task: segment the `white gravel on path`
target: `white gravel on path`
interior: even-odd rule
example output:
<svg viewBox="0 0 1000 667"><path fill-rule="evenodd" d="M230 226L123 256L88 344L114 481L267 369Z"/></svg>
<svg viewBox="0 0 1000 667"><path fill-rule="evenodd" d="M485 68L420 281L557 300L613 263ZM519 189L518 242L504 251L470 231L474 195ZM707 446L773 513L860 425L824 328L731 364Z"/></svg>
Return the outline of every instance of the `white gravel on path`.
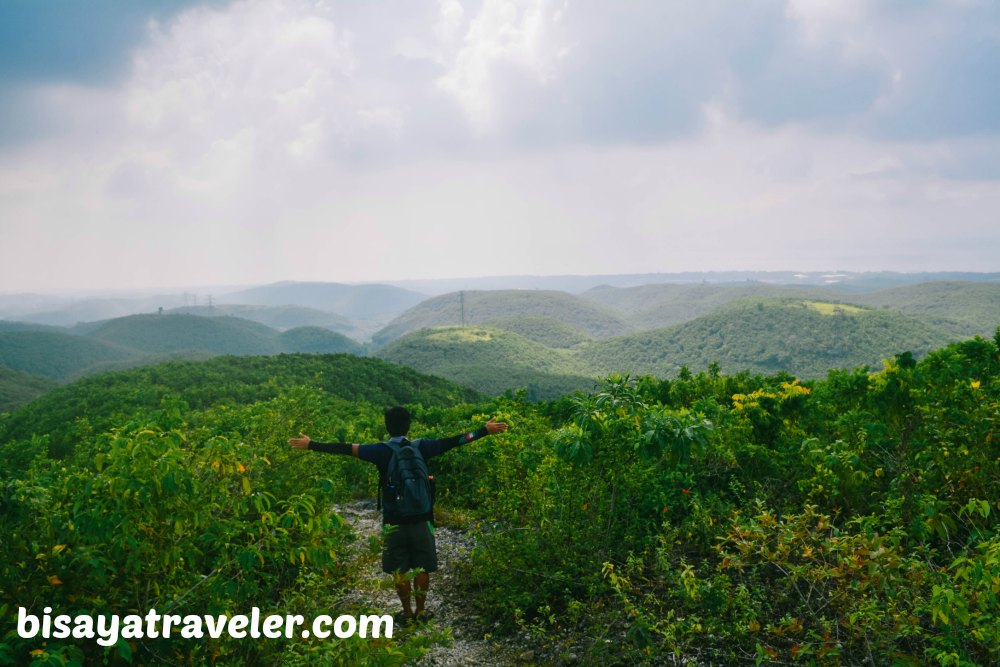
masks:
<svg viewBox="0 0 1000 667"><path fill-rule="evenodd" d="M475 611L459 593L453 583L457 563L467 560L475 542L468 532L438 526L435 531L439 569L431 575L426 608L435 615L429 624L431 630L450 630L453 640L449 645L437 645L413 664L419 667L448 667L470 665L506 666L532 664L531 652L494 639L483 639L488 632ZM366 574L352 596L361 604L384 610L388 613L399 613L401 604L388 576L382 573L380 558L366 556ZM374 500L363 500L337 506L334 510L354 528L359 537L356 547L359 558L367 551L370 537L378 536L381 530L381 517Z"/></svg>

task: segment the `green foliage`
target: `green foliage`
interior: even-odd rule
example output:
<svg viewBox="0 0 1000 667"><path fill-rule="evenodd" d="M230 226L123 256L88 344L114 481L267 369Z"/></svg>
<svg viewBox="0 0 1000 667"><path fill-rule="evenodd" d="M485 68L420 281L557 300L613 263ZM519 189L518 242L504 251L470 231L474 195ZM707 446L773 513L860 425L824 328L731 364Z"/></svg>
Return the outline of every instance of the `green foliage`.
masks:
<svg viewBox="0 0 1000 667"><path fill-rule="evenodd" d="M501 482L486 470L480 512L490 519L465 582L485 613L509 629L571 624L579 646L592 661L660 664L672 657L729 665L777 661L810 664L995 664L1000 657L997 628L1000 465L993 440L1000 415L1000 355L994 342L975 339L937 350L918 363L907 353L888 362L880 373L837 371L820 381L801 384L786 376L725 376L713 371L666 380L611 375L597 392L538 407L555 422L548 438L532 432L498 463L515 470ZM603 637L627 638L610 650ZM591 611L585 618L573 611L582 607Z"/></svg>
<svg viewBox="0 0 1000 667"><path fill-rule="evenodd" d="M10 627L10 603L57 607L70 613L127 613L156 606L200 613L242 612L255 605L277 613L370 612L342 606L362 568L347 556L353 535L329 509L334 501L375 492L373 467L348 457L323 456L291 449L284 440L301 430L328 441L369 442L383 438L381 407L392 402L411 405L415 437L449 436L495 417L512 425L508 432L461 447L431 462L442 510L463 516L478 540L470 562L457 573L464 593L497 632L516 632L561 653L571 649L584 664L760 664L987 665L1000 663L1000 461L995 440L1000 418L1000 330L993 341L975 338L932 351L919 361L907 352L886 360L880 371L839 370L803 383L787 373L724 375L718 366L668 379L611 373L595 390L538 403L522 391L473 405L476 395L397 366L343 355L221 358L199 363L177 363L92 378L55 391L0 422L0 535L0 606L0 663L22 663L33 649L51 661L216 664L405 664L445 636L412 634L388 641L319 642L300 638L270 642L151 640L104 649L93 643L19 641ZM486 345L514 334L474 328L438 330L450 345Z"/></svg>
<svg viewBox="0 0 1000 667"><path fill-rule="evenodd" d="M338 355L315 355L295 354L269 357L217 357L204 362L174 362L89 377L52 391L0 420L0 469L24 467L44 443L37 439L32 443L33 434L44 434L48 452L57 457L68 456L82 436L107 429L139 410L158 410L182 400L181 410L248 404L277 397L286 387L306 385L324 390L332 396L384 405L411 403L438 405L471 400L478 396L474 391L375 359Z"/></svg>

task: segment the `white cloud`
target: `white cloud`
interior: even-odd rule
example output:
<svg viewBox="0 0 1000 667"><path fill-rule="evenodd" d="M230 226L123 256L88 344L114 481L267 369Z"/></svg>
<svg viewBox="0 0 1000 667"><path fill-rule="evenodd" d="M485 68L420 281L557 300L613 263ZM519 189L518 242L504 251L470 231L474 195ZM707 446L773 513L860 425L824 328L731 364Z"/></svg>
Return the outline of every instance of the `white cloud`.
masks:
<svg viewBox="0 0 1000 667"><path fill-rule="evenodd" d="M223 8L193 8L150 30L125 81L105 88L63 84L35 88L33 102L62 121L44 140L0 151L0 290L46 287L244 283L278 280L367 280L523 273L594 273L723 269L995 269L1000 237L994 214L1000 205L1000 135L885 138L870 119L900 106L895 83L874 102L870 88L839 110L824 109L784 83L835 74L844 82L898 65L907 86L928 62L912 55L919 50L867 4L766 3L734 9L732 3L672 4L635 0L616 15L599 2L429 0L390 6L298 0L239 0ZM936 30L916 20L934 53ZM783 106L767 106L775 90L786 96Z"/></svg>
<svg viewBox="0 0 1000 667"><path fill-rule="evenodd" d="M456 98L464 109L471 124L479 131L484 132L496 128L499 101L503 94L505 68L513 68L515 76L522 76L543 86L554 76L560 60L566 57L571 49L561 38L556 29L561 12L565 10L565 3L546 0L484 0L477 16L471 20L461 47L455 55L448 71L437 82L439 87ZM448 29L437 33L450 36L455 34L456 20L462 16L449 4L447 9Z"/></svg>

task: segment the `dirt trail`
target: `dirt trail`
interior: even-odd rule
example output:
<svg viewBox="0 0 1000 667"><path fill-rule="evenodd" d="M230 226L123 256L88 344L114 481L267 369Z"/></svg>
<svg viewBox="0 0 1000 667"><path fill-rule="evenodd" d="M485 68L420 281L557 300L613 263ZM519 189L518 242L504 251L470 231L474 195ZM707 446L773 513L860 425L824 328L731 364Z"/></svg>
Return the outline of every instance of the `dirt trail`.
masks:
<svg viewBox="0 0 1000 667"><path fill-rule="evenodd" d="M435 614L429 626L439 630L449 629L454 640L449 646L436 646L427 654L412 664L422 667L447 667L467 665L522 665L533 662L523 648L519 649L504 642L482 639L488 630L465 599L457 591L453 581L457 564L467 559L476 541L468 532L438 526L435 533L440 570L431 575L431 584L426 607ZM379 558L368 558L367 570L359 587L355 592L358 600L389 612L397 612L400 608L400 602L386 575L381 572L381 564ZM369 537L379 535L381 528L381 519L374 500L364 500L337 506L336 511L353 526L359 536L357 550L362 553L367 547Z"/></svg>

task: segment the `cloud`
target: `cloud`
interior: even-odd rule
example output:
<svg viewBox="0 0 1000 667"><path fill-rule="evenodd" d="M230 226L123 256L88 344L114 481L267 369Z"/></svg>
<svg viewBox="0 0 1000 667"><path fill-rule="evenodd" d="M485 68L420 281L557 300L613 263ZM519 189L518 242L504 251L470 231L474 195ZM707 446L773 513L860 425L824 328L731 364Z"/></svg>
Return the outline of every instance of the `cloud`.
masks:
<svg viewBox="0 0 1000 667"><path fill-rule="evenodd" d="M745 268L994 269L999 239L994 212L1000 204L1000 141L989 78L1000 70L991 56L998 25L988 4L944 3L783 2L739 3L624 0L613 7L595 0L495 0L355 3L314 0L238 0L185 8L144 25L142 38L118 54L125 72L108 80L27 78L7 89L24 126L36 125L31 139L0 144L0 280L5 289L71 285L248 283L282 279L361 280L522 273L598 273Z"/></svg>

